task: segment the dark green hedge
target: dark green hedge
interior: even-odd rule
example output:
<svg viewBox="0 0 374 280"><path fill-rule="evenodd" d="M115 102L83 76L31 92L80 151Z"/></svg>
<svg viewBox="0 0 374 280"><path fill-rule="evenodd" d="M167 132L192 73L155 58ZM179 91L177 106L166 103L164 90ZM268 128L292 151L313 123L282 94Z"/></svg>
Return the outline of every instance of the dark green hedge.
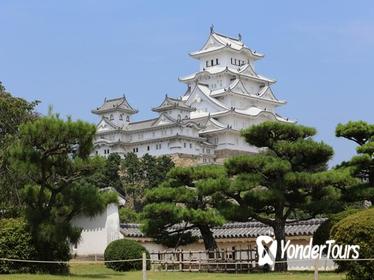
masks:
<svg viewBox="0 0 374 280"><path fill-rule="evenodd" d="M144 251L147 255L147 259L149 259L149 254L147 250L137 242L133 240L124 239L120 239L112 242L108 245L105 251L104 256L105 261L121 260L141 259ZM107 267L117 271L121 271L140 270L142 269L142 261L140 260L139 261L125 262L114 262L104 263ZM147 269L151 268L150 267L150 263L151 262L147 261Z"/></svg>
<svg viewBox="0 0 374 280"><path fill-rule="evenodd" d="M37 254L35 249L32 243L32 239L31 235L26 228L26 224L23 220L19 219L0 219L0 258L19 259L23 259L27 260L31 259L35 259ZM19 262L4 261L0 261L0 273L32 272L35 272L37 269L34 264Z"/></svg>
<svg viewBox="0 0 374 280"><path fill-rule="evenodd" d="M333 226L341 220L350 215L358 212L361 209L350 209L331 215L328 219L321 224L313 235L313 244L316 245L322 245L326 243L326 241L332 239L330 236L330 232Z"/></svg>
<svg viewBox="0 0 374 280"><path fill-rule="evenodd" d="M374 258L374 208L370 209L364 210L348 216L332 227L331 233L331 237L336 240L338 244L356 245L360 245L359 256L360 259ZM352 280L370 280L374 279L374 261L343 261L338 263L340 270L347 271L347 279Z"/></svg>

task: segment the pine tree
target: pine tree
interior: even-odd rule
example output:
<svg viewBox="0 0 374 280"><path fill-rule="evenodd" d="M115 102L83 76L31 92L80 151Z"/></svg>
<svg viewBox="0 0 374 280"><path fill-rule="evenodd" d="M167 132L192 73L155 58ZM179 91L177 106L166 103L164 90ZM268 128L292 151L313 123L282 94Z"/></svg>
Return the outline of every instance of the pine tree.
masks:
<svg viewBox="0 0 374 280"><path fill-rule="evenodd" d="M351 121L346 124L339 124L336 128L336 136L344 138L354 142L358 145L356 149L357 153L350 161L342 163L338 168L345 168L349 170L353 176L359 179L358 183L350 187L344 189L344 197L347 202L355 202L359 201L361 202L365 200L370 201L373 206L374 202L374 125L363 121Z"/></svg>
<svg viewBox="0 0 374 280"><path fill-rule="evenodd" d="M50 115L25 124L20 126L19 137L10 148L10 156L9 160L14 172L27 176L30 181L23 189L23 200L25 204L25 216L31 231L38 254L39 260L61 260L65 261L69 259L69 242L74 243L78 242L80 235L80 229L72 226L71 221L74 217L80 214L92 216L104 209L108 197L99 192L98 188L87 179L99 168L102 168L103 161L96 158L89 157L95 132L94 126L81 121L63 120L54 115ZM47 264L43 269L55 272L63 272L68 269L65 265L55 265Z"/></svg>
<svg viewBox="0 0 374 280"><path fill-rule="evenodd" d="M165 178L170 169L174 167L174 163L169 156L163 156L157 157L146 154L139 159L135 153L128 153L122 161L121 168L121 178L123 183L124 191L125 192L129 207L139 213L144 208L144 194L146 190L158 186Z"/></svg>
<svg viewBox="0 0 374 280"><path fill-rule="evenodd" d="M278 247L276 261L287 261L281 258L281 241L285 239L285 226L291 218L300 220L300 212L303 218L312 217L317 214L338 209L342 206L339 201L340 193L335 187L342 187L352 180L347 173L341 173L337 171L327 171L327 163L331 158L333 154L332 148L322 142L317 142L311 138L316 134L315 129L299 125L276 122L265 122L259 125L253 126L242 131L242 135L249 144L260 148L260 152L255 155L244 155L235 157L225 162L225 166L230 177L226 182L220 182L221 191L226 199L222 201L221 209L230 219L243 220L253 218L273 228ZM275 264L276 271L283 271L287 269L287 262ZM234 199L235 203L231 203Z"/></svg>
<svg viewBox="0 0 374 280"><path fill-rule="evenodd" d="M224 220L223 216L213 206L214 202L211 194L215 192L215 189L211 187L210 181L224 177L224 172L223 167L215 166L198 166L194 167L178 167L174 168L169 172L165 181L159 186L149 190L146 194L146 205L143 212L145 220L143 230L147 235L153 237L159 242L170 246L172 245L176 247L193 241L194 240L190 233L190 229L198 229L202 237L206 249L211 251L217 249L217 245L212 233L211 227L222 224Z"/></svg>
<svg viewBox="0 0 374 280"><path fill-rule="evenodd" d="M23 99L10 95L0 81L0 211L0 215L13 216L18 216L23 206L20 197L20 186L29 180L22 174L17 174L12 171L9 166L8 155L8 146L17 139L20 125L38 118L34 110L39 101L29 102Z"/></svg>

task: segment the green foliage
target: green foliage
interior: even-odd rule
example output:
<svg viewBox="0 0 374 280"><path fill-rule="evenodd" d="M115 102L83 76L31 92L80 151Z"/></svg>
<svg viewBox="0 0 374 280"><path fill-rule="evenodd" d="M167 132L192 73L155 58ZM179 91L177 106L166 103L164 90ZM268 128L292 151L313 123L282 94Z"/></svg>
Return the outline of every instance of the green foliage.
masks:
<svg viewBox="0 0 374 280"><path fill-rule="evenodd" d="M141 158L138 158L136 154L132 153L128 153L122 162L121 167L121 176L124 186L124 190L126 195L127 201L131 208L138 212L140 212L144 206L145 191L159 185L165 178L169 170L174 167L174 164L170 158L171 157L165 156L156 157L146 154Z"/></svg>
<svg viewBox="0 0 374 280"><path fill-rule="evenodd" d="M340 221L348 216L360 211L359 209L347 209L347 210L334 214L329 215L329 218L321 224L313 235L313 243L318 245L322 245L326 243L327 240L329 240L333 239L330 235L331 230L334 225Z"/></svg>
<svg viewBox="0 0 374 280"><path fill-rule="evenodd" d="M119 209L119 215L121 224L122 223L139 223L140 221L140 214L135 211L132 209L124 207L123 207Z"/></svg>
<svg viewBox="0 0 374 280"><path fill-rule="evenodd" d="M107 192L102 192L100 195L100 200L103 201L99 204L105 206L113 203L118 205L118 194L116 192L110 191L105 191Z"/></svg>
<svg viewBox="0 0 374 280"><path fill-rule="evenodd" d="M19 259L23 259L27 260L36 258L36 251L32 243L32 238L31 234L27 230L26 224L23 220L19 219L0 219L0 258ZM19 273L34 272L36 269L35 265L27 263L17 262L0 261L0 273Z"/></svg>
<svg viewBox="0 0 374 280"><path fill-rule="evenodd" d="M96 185L100 188L112 188L120 193L124 194L123 184L120 177L120 173L121 157L116 153L112 153L106 158L102 157L101 160L103 161L102 168L98 169L91 177L92 182L96 182Z"/></svg>
<svg viewBox="0 0 374 280"><path fill-rule="evenodd" d="M195 228L199 229L203 238L206 249L216 249L217 246L210 229L212 226L221 225L224 221L223 217L214 206L214 200L212 196L217 189L211 184L212 180L221 178L224 179L225 175L223 167L219 166L197 166L195 167L177 167L170 170L165 181L156 188L147 191L146 196L147 205L145 207L143 213L145 220L143 230L148 236L154 237L156 241L166 245L171 246L171 240L175 241L174 246L182 245L194 240L188 230Z"/></svg>
<svg viewBox="0 0 374 280"><path fill-rule="evenodd" d="M100 192L94 183L90 182L89 178L98 168L102 168L102 160L89 157L95 132L94 126L81 121L74 122L69 118L66 122L53 114L22 125L20 127L18 140L13 143L9 151L9 161L14 172L23 174L31 180L25 185L22 191L22 199L25 206L25 217L30 229L38 255L38 259L45 260L60 260L65 261L69 259L69 242L76 243L80 236L80 229L73 227L70 222L74 216L81 214L92 216L98 213L104 209L107 195ZM64 265L54 265L48 264L42 268L52 272L66 272L68 268Z"/></svg>
<svg viewBox="0 0 374 280"><path fill-rule="evenodd" d="M35 116L34 110L36 106L40 102L36 101L32 102L28 102L21 98L14 97L9 93L5 89L0 81L0 143L0 147L3 147L10 136L13 136L17 134L18 128L20 125L31 120L35 119L36 115Z"/></svg>
<svg viewBox="0 0 374 280"><path fill-rule="evenodd" d="M104 257L105 261L124 260L141 259L144 252L145 252L148 260L150 257L149 253L145 248L135 241L126 239L121 239L112 242L108 245L104 253ZM136 260L138 261L124 262L106 262L105 265L110 268L116 271L120 271L141 270L142 268L142 260ZM150 261L147 261L147 269L150 269Z"/></svg>
<svg viewBox="0 0 374 280"><path fill-rule="evenodd" d="M363 121L357 121L355 122L351 121L346 124L339 124L336 128L336 136L345 138L354 142L359 145L356 149L357 153L349 162L345 162L339 166L340 170L344 168L349 170L353 176L359 179L359 183L346 187L344 190L344 198L348 203L367 200L374 203L374 124L369 124Z"/></svg>
<svg viewBox="0 0 374 280"><path fill-rule="evenodd" d="M27 178L21 174L15 173L9 168L8 155L8 146L18 138L19 125L33 120L37 117L34 111L34 109L39 102L28 102L23 99L15 97L8 93L0 81L0 209L2 209L1 215L6 217L19 216L22 208L22 204L19 191L22 185L27 182Z"/></svg>
<svg viewBox="0 0 374 280"><path fill-rule="evenodd" d="M360 245L359 256L360 259L364 259L373 258L374 254L374 208L361 211L346 217L332 227L331 235L337 243L349 245ZM352 280L371 280L374 276L374 261L343 261L338 263L340 271L341 270L347 271L347 279Z"/></svg>
<svg viewBox="0 0 374 280"><path fill-rule="evenodd" d="M321 213L339 211L342 206L339 202L340 192L338 188L350 183L352 179L347 172L327 171L327 163L334 153L331 147L322 142L316 142L312 137L316 133L315 129L299 125L279 122L265 122L243 130L241 134L249 144L263 149L256 155L243 155L232 158L224 162L227 172L231 179L221 191L222 195L220 209L228 219L241 220L253 218L268 225L272 226L279 246L281 240L285 238L285 226L288 218L299 219L301 213L303 218ZM282 270L286 268L284 264L276 264L276 270ZM279 247L276 260L281 260ZM222 179L217 185L223 183Z"/></svg>

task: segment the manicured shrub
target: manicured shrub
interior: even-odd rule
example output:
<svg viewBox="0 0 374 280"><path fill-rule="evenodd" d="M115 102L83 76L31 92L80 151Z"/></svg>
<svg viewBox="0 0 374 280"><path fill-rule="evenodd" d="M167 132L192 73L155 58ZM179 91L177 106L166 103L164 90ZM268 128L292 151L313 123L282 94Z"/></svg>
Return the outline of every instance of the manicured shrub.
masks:
<svg viewBox="0 0 374 280"><path fill-rule="evenodd" d="M355 245L360 245L359 256L360 259L364 259L373 258L374 254L374 208L364 210L348 216L336 224L331 231L331 237L340 244ZM338 263L340 270L347 271L347 279L352 280L370 280L374 279L374 261L342 261Z"/></svg>
<svg viewBox="0 0 374 280"><path fill-rule="evenodd" d="M321 245L325 244L327 240L331 240L330 233L333 226L341 220L350 215L358 212L361 209L347 209L347 210L331 215L328 219L321 224L313 235L313 243L316 245Z"/></svg>
<svg viewBox="0 0 374 280"><path fill-rule="evenodd" d="M105 261L122 260L141 259L144 251L147 255L147 259L149 259L149 254L147 250L137 242L133 240L124 239L120 239L112 242L108 245L105 251L104 256ZM110 262L104 263L107 267L117 271L142 270L142 260L137 261L125 262ZM151 262L147 261L147 269L151 268L150 267L150 263Z"/></svg>
<svg viewBox="0 0 374 280"><path fill-rule="evenodd" d="M27 231L26 224L23 220L19 219L0 219L0 258L19 259L23 259L27 260L36 258L36 252L35 248L32 244L32 239L31 234ZM22 262L0 261L0 273L32 272L35 272L37 269L35 264Z"/></svg>

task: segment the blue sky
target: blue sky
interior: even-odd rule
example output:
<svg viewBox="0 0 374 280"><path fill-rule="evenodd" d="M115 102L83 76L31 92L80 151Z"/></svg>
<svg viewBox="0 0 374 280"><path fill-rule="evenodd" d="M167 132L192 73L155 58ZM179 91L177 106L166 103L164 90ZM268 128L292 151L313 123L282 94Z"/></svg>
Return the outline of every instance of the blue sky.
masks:
<svg viewBox="0 0 374 280"><path fill-rule="evenodd" d="M362 119L374 123L374 93L372 82L374 78L374 1L368 1L219 1L112 1L74 0L66 1L0 0L0 81L15 95L31 100L37 99L43 102L37 109L45 114L49 105L53 105L54 111L96 123L97 118L89 111L102 103L105 97L116 97L125 94L132 105L141 111L134 118L138 120L155 116L150 109L160 103L166 93L170 96L179 96L185 92L184 86L176 78L197 71L198 63L188 56L188 52L199 49L208 37L210 24L214 24L217 32L235 36L240 33L248 46L265 54L265 58L257 64L257 71L278 81L273 88L278 98L287 100L288 104L280 109L280 113L303 124L318 128L318 138L333 146L336 152L331 165L350 158L354 152L354 145L333 136L336 123Z"/></svg>

